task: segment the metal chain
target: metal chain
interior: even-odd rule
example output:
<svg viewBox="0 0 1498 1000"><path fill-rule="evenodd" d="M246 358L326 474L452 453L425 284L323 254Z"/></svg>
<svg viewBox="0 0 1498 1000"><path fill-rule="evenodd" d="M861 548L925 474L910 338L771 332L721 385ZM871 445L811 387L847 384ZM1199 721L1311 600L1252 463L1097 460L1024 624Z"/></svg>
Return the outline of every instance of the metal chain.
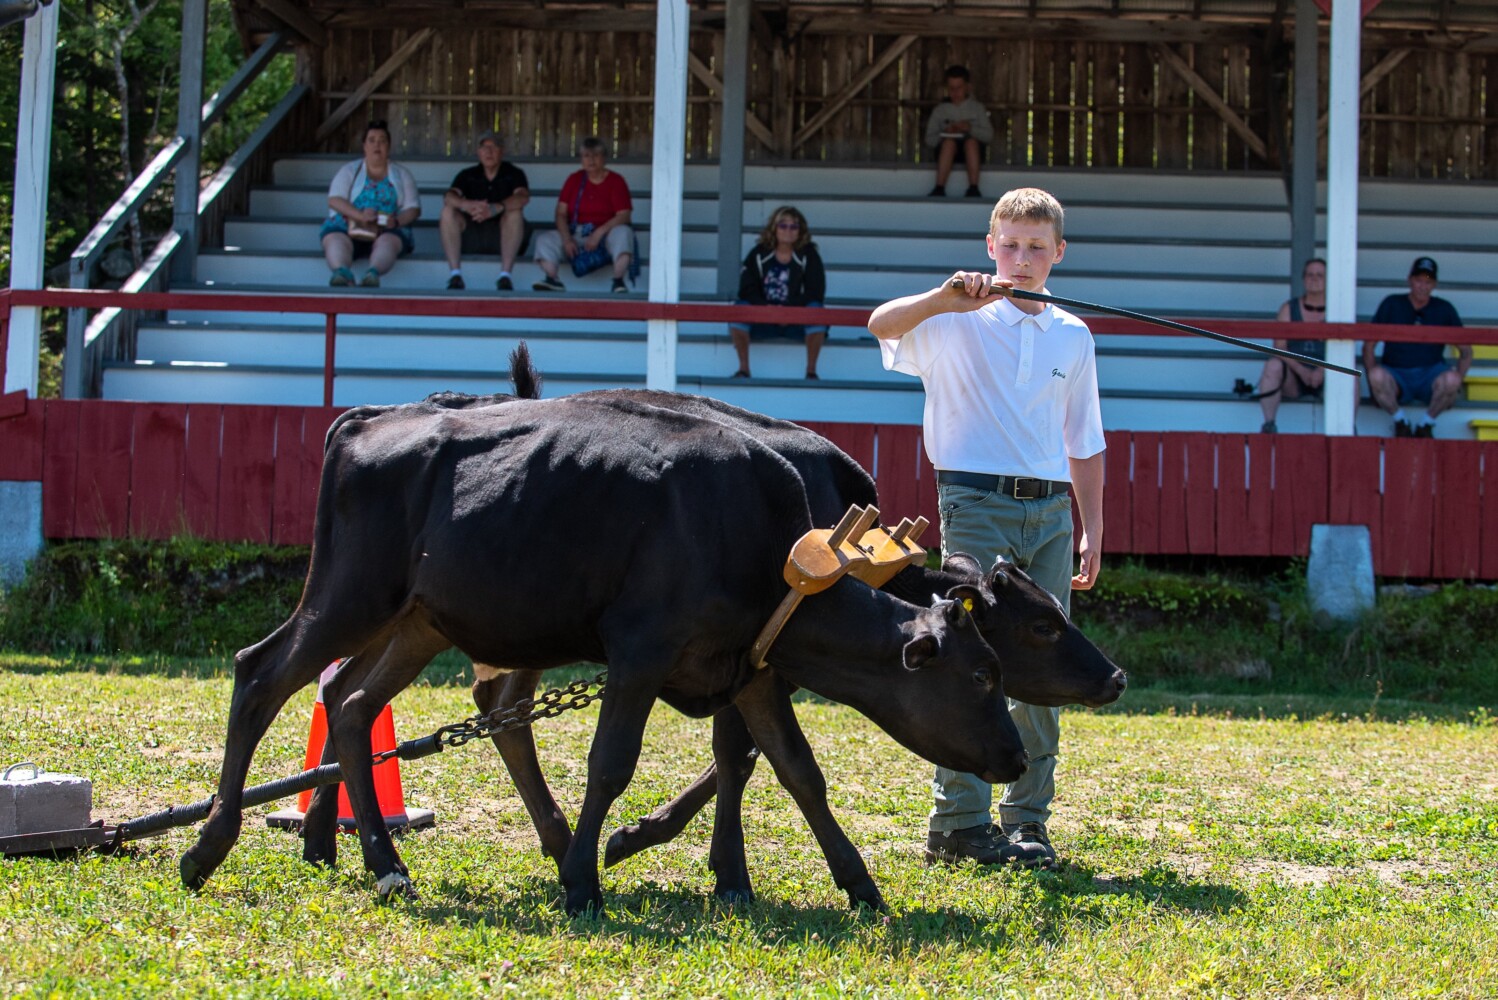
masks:
<svg viewBox="0 0 1498 1000"><path fill-rule="evenodd" d="M484 714L474 715L460 723L444 726L430 737L443 746L460 746L468 742L527 726L539 719L554 717L569 711L583 708L600 698L604 692L606 672L601 672L590 679L580 679L560 688L550 689L535 697L524 699L509 707ZM399 747L373 755L374 764L398 755Z"/></svg>

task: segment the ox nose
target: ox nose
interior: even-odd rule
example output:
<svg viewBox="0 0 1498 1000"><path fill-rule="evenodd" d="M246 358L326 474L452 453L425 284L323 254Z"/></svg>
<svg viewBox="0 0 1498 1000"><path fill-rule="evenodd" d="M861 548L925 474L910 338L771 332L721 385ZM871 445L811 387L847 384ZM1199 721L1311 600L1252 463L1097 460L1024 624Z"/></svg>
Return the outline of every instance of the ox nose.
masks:
<svg viewBox="0 0 1498 1000"><path fill-rule="evenodd" d="M1111 679L1113 684L1114 690L1120 696L1127 687L1127 675L1121 670L1117 670Z"/></svg>

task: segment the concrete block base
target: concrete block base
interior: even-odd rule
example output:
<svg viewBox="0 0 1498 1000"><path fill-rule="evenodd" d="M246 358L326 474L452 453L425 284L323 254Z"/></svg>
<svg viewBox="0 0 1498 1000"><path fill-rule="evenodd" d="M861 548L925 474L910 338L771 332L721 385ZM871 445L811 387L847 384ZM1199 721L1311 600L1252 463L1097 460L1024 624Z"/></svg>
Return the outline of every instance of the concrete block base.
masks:
<svg viewBox="0 0 1498 1000"><path fill-rule="evenodd" d="M1313 526L1307 580L1309 601L1318 623L1324 626L1351 623L1373 608L1376 602L1370 532L1366 525L1335 525L1319 524Z"/></svg>
<svg viewBox="0 0 1498 1000"><path fill-rule="evenodd" d="M29 765L19 765L7 769L4 777L0 777L0 837L78 829L91 823L92 787L88 779L73 775L46 772Z"/></svg>
<svg viewBox="0 0 1498 1000"><path fill-rule="evenodd" d="M42 522L42 486L40 482L16 481L0 481L0 587L14 586L23 580L27 564L41 551L43 545Z"/></svg>

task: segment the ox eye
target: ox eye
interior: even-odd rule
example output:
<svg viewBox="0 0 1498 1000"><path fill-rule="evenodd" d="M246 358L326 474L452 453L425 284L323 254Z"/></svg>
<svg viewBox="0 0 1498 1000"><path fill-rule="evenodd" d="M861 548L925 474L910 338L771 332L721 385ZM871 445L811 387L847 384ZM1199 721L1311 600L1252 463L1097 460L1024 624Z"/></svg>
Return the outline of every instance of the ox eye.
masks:
<svg viewBox="0 0 1498 1000"><path fill-rule="evenodd" d="M1033 630L1037 636L1048 639L1054 637L1058 634L1055 628L1050 624L1046 622L1038 622L1033 626Z"/></svg>
<svg viewBox="0 0 1498 1000"><path fill-rule="evenodd" d="M988 688L992 686L992 673L986 668L979 668L973 672L973 681L981 687Z"/></svg>

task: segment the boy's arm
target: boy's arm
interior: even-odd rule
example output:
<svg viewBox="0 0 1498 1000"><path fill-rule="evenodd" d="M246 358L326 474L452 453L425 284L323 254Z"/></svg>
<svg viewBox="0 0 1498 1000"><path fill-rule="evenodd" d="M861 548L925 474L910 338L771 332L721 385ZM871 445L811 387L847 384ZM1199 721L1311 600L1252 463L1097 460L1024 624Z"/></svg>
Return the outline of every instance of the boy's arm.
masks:
<svg viewBox="0 0 1498 1000"><path fill-rule="evenodd" d="M946 110L952 107L949 102L943 102L934 109L928 121L925 133L925 146L929 149L938 145L948 116Z"/></svg>
<svg viewBox="0 0 1498 1000"><path fill-rule="evenodd" d="M1103 500L1105 457L1106 452L1101 451L1091 457L1083 459L1069 458L1072 486L1079 509L1082 531L1079 547L1079 570L1070 583L1073 590L1088 590L1094 586L1100 572L1103 530Z"/></svg>
<svg viewBox="0 0 1498 1000"><path fill-rule="evenodd" d="M959 271L929 291L886 302L875 309L868 322L868 329L878 340L897 340L931 317L945 313L974 311L1003 296L991 289L1012 287L1012 282L985 273ZM961 279L962 287L954 287L953 279Z"/></svg>

